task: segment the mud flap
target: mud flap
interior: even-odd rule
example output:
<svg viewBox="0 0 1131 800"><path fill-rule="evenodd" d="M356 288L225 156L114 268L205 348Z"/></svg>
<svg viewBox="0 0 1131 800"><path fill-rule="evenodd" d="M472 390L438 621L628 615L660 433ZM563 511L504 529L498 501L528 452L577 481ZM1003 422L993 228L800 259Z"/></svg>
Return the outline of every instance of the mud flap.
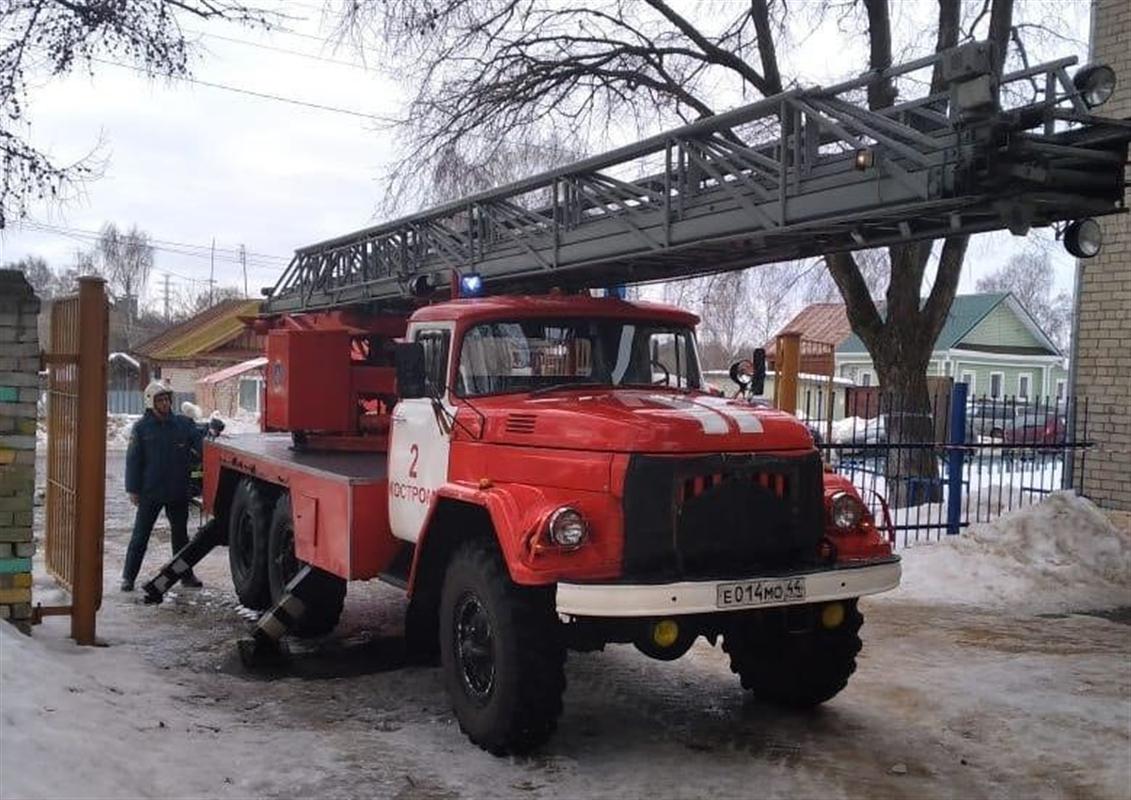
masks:
<svg viewBox="0 0 1131 800"><path fill-rule="evenodd" d="M216 520L212 519L199 529L184 547L174 555L172 559L163 566L156 576L142 586L145 604L157 604L162 602L166 592L170 589L214 548L222 542L221 530Z"/></svg>
<svg viewBox="0 0 1131 800"><path fill-rule="evenodd" d="M275 665L286 659L280 641L302 619L311 600L307 593L316 589L317 580L310 580L313 568L305 564L286 586L278 602L260 617L251 636L241 639L237 644L241 660L246 668L251 669Z"/></svg>

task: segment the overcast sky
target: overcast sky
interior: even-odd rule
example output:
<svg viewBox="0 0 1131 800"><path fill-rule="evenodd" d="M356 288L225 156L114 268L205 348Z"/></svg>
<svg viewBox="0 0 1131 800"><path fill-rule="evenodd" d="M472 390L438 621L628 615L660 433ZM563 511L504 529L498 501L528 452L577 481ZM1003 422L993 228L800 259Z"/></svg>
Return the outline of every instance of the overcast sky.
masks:
<svg viewBox="0 0 1131 800"><path fill-rule="evenodd" d="M93 79L82 71L62 79L33 78L29 98L30 138L61 162L75 161L94 150L105 163L103 176L65 207L32 206L29 221L0 232L0 264L37 254L57 268L71 264L76 249L90 248L100 227L110 220L123 229L135 224L154 238L157 249L149 287L149 302L158 301L166 272L175 291L203 287L211 272L210 250L215 239L215 278L220 285L243 286L237 249L246 246L250 290L275 282L294 248L372 224L379 202L384 168L394 155L393 141L378 120L398 113L402 97L395 82L374 63L364 66L349 49L334 50L325 43L330 27L317 0L279 3L293 18L284 30L265 32L186 19L185 28L202 34L192 82L153 80L127 67L97 62ZM861 61L844 58L845 51L861 43L831 29L808 38L791 57L813 81L831 81ZM973 291L975 280L1007 259L1025 241L1000 234L981 238L972 245L960 290ZM1087 36L1087 0L1064 0L1066 33L1083 42ZM1071 287L1072 260L1054 246L1058 289ZM906 24L915 25L914 0L894 4ZM1055 55L1086 55L1077 47L1061 43ZM318 109L292 103L287 99L339 109Z"/></svg>

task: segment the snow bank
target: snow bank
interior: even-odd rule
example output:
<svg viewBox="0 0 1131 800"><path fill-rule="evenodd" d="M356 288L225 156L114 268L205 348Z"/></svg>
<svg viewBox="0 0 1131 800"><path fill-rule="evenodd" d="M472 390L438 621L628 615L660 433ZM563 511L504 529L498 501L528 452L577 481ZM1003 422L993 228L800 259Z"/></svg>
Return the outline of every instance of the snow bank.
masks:
<svg viewBox="0 0 1131 800"><path fill-rule="evenodd" d="M971 526L963 535L903 549L903 578L900 588L885 597L919 600L923 602L965 604L994 607L1021 605L1034 611L1083 610L1131 605L1131 531L1115 524L1091 502L1070 492L1054 492L1043 502L1007 514L994 521Z"/></svg>

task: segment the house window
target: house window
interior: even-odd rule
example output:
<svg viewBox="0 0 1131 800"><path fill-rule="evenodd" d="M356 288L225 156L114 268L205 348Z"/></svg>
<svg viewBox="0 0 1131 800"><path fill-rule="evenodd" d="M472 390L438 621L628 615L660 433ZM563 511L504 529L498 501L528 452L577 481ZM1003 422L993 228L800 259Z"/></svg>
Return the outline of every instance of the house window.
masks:
<svg viewBox="0 0 1131 800"><path fill-rule="evenodd" d="M1058 401L1065 399L1066 381L1063 379L1057 379L1055 385L1056 398Z"/></svg>
<svg viewBox="0 0 1131 800"><path fill-rule="evenodd" d="M872 380L873 376L871 371L865 370L860 371L859 385L863 387L868 387L872 385Z"/></svg>
<svg viewBox="0 0 1131 800"><path fill-rule="evenodd" d="M1017 393L1019 399L1025 400L1029 399L1031 392L1031 388L1032 378L1031 374L1020 374L1018 377L1018 386Z"/></svg>
<svg viewBox="0 0 1131 800"><path fill-rule="evenodd" d="M995 398L1001 398L1003 394L1004 374L1000 372L990 372L990 397Z"/></svg>
<svg viewBox="0 0 1131 800"><path fill-rule="evenodd" d="M975 392L976 383L975 380L975 373L968 371L962 371L961 374L960 382L968 385L968 393L971 397Z"/></svg>
<svg viewBox="0 0 1131 800"><path fill-rule="evenodd" d="M263 382L262 377L245 377L239 379L238 390L238 404L239 410L251 413L259 413Z"/></svg>

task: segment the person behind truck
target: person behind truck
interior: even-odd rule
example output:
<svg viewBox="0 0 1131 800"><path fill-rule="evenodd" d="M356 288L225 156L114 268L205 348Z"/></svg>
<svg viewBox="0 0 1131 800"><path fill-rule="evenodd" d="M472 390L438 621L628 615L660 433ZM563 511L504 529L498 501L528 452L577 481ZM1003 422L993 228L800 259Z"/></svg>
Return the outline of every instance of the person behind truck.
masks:
<svg viewBox="0 0 1131 800"><path fill-rule="evenodd" d="M190 471L202 448L203 432L190 418L172 411L172 390L159 382L153 381L144 389L145 415L133 426L127 451L125 484L130 500L137 508L133 530L126 556L120 589L125 592L132 591L146 551L153 526L162 508L170 525L173 554L177 552L188 543L187 529L188 507L191 494ZM202 584L190 570L180 580L185 587L199 588Z"/></svg>

